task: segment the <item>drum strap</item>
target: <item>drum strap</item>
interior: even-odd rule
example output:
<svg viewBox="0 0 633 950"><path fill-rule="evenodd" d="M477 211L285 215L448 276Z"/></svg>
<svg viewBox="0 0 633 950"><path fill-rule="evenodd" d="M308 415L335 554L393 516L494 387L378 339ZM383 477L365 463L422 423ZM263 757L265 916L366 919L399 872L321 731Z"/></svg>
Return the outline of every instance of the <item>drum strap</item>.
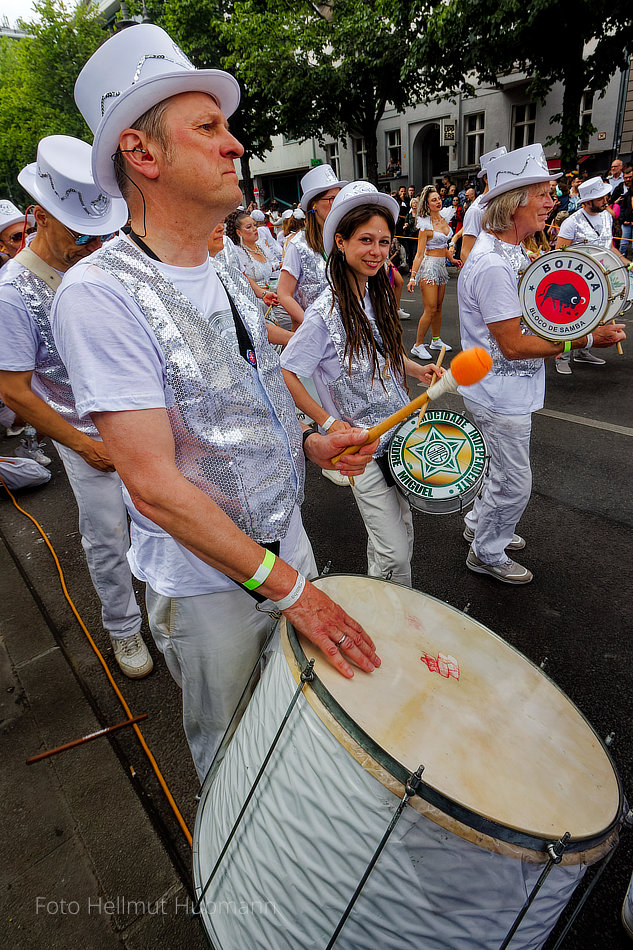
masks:
<svg viewBox="0 0 633 950"><path fill-rule="evenodd" d="M393 487L396 483L392 475L388 462L388 452L382 455L373 459L377 464L388 486Z"/></svg>

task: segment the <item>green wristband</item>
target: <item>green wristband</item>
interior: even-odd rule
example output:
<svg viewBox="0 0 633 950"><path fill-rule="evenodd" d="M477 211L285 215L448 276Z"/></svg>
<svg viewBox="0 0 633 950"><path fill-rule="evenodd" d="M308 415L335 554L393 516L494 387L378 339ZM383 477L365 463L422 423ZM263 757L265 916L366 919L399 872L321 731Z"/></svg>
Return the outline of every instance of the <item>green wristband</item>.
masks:
<svg viewBox="0 0 633 950"><path fill-rule="evenodd" d="M571 351L572 349L572 342L568 340L569 341L565 341L562 353L567 353Z"/></svg>
<svg viewBox="0 0 633 950"><path fill-rule="evenodd" d="M272 551L266 549L263 560L252 578L244 582L242 586L249 590L254 590L260 587L268 577L275 563L276 557Z"/></svg>

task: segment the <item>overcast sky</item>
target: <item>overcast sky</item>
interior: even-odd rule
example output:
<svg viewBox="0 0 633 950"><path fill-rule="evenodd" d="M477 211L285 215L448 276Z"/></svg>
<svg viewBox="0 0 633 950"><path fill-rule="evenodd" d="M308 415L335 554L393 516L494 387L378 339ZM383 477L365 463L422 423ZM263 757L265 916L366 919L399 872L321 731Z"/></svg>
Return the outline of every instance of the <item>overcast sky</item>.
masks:
<svg viewBox="0 0 633 950"><path fill-rule="evenodd" d="M7 17L11 26L14 26L17 19L21 17L28 20L33 19L32 5L31 0L0 0L0 18Z"/></svg>

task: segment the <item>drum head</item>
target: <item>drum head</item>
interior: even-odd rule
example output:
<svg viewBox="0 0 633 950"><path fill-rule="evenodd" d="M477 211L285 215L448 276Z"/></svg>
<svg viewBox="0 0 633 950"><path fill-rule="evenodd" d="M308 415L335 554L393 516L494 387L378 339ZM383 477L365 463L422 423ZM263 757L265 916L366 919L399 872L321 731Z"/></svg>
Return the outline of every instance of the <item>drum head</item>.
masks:
<svg viewBox="0 0 633 950"><path fill-rule="evenodd" d="M460 511L473 500L482 483L485 471L486 448L482 433L469 419L455 412L444 410L430 410L424 415L421 427L417 426L417 413L398 427L389 445L388 459L390 469L397 487L415 508L431 513L440 514Z"/></svg>
<svg viewBox="0 0 633 950"><path fill-rule="evenodd" d="M365 756L354 755L365 768L379 773L375 763L404 784L408 775L424 764L422 798L440 812L432 818L452 831L454 820L482 835L539 851L568 831L572 834L569 851L586 851L604 841L621 818L622 800L619 780L604 746L580 712L543 672L497 635L463 613L427 595L380 579L336 574L319 579L316 584L360 622L373 639L383 664L369 676L357 671L352 681L344 678L325 661L313 645L297 637L291 626L285 631L299 668L303 668L306 657L316 656L317 681L305 696L319 715L318 705L325 706Z"/></svg>
<svg viewBox="0 0 633 950"><path fill-rule="evenodd" d="M525 323L536 334L545 339L556 342L579 339L592 331L605 319L609 309L611 291L607 275L603 267L582 250L570 247L548 253L538 258L526 269L519 282L519 296Z"/></svg>

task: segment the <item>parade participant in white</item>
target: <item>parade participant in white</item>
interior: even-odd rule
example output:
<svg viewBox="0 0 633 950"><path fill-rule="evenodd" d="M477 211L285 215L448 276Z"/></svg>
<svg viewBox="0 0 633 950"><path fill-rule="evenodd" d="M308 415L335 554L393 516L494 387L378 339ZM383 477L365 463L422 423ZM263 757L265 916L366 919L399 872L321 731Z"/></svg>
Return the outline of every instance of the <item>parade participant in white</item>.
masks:
<svg viewBox="0 0 633 950"><path fill-rule="evenodd" d="M481 200L488 191L489 186L486 169L490 161L507 154L506 146L502 146L480 156L481 167L476 178L484 180L484 192L475 198L465 213L462 231L463 235L460 256L464 264L477 239L482 230L481 223L483 211Z"/></svg>
<svg viewBox="0 0 633 950"><path fill-rule="evenodd" d="M613 246L613 217L607 208L611 187L598 176L581 183L578 190L582 206L562 223L556 243L556 250L574 244L586 243L610 249L621 258L624 265L628 267L630 262ZM586 349L582 349L574 354L574 361L604 366L605 361L591 353ZM571 375L570 356L569 352L560 357L556 362L556 370L563 375Z"/></svg>
<svg viewBox="0 0 633 950"><path fill-rule="evenodd" d="M362 628L302 576L314 571L314 559L299 515L304 469L300 427L263 322L241 274L235 272L224 287L208 256L208 237L215 226L241 199L234 163L244 150L229 132L226 119L239 103L239 87L233 77L217 69L195 70L166 33L154 25L141 25L114 35L89 60L77 80L75 95L83 115L94 131L93 172L100 185L114 195L123 186L131 215L130 239L117 239L71 273L59 293L53 317L55 335L75 387L79 412L94 418L127 489L132 526L132 570L146 582L151 631L182 691L185 730L199 776L204 776L275 620L256 609L249 591L269 600L322 649L343 676L353 676L350 661L368 673L380 662ZM323 467L341 443L359 444L364 434L356 430L331 436L310 435L304 442L306 453ZM360 474L368 458L365 454L356 470L348 463L338 469Z"/></svg>
<svg viewBox="0 0 633 950"><path fill-rule="evenodd" d="M552 343L528 333L521 320L521 308L517 291L518 272L530 263L520 244L525 237L542 229L553 203L550 193L551 176L541 145L534 144L497 158L488 165L490 190L484 197L483 231L465 264L458 286L462 347L483 346L493 355L493 369L482 381L463 391L465 405L484 435L490 454L490 471L482 494L466 517L465 538L472 542L466 565L474 572L486 574L506 583L523 584L532 580L531 572L509 558L505 551L523 548L526 542L513 532L530 499L531 487L529 448L532 412L544 406L544 358L584 346L611 346L624 338L623 325L599 327L590 341L586 337L572 343Z"/></svg>
<svg viewBox="0 0 633 950"><path fill-rule="evenodd" d="M29 214L25 221L25 216L10 200L0 200L0 252L10 258L15 257L23 243L25 234L31 233L35 228L35 219Z"/></svg>
<svg viewBox="0 0 633 950"><path fill-rule="evenodd" d="M101 245L101 239L124 224L128 213L124 201L106 196L93 182L91 172L91 148L87 143L65 136L51 136L40 140L36 162L21 170L17 180L36 202L37 233L31 244L3 268L0 280L0 386L8 403L42 433L54 439L79 507L79 527L93 584L101 600L103 625L110 635L116 659L125 675L137 678L147 675L153 668L152 660L140 636L141 618L126 557L129 546L127 516L121 493L121 482L92 422L79 418L67 372L53 339L50 324L51 306L62 274Z"/></svg>
<svg viewBox="0 0 633 950"><path fill-rule="evenodd" d="M328 258L328 287L306 311L305 319L282 354L281 361L286 381L298 407L311 416L326 431L343 430L354 424L370 428L410 402L404 382L407 372L429 384L434 366L423 368L405 358L396 300L384 269L399 212L398 202L366 182L351 182L338 193L324 227L324 245ZM411 560L413 548L413 524L409 505L385 474L383 464L390 434L385 435L364 474L354 480L352 490L368 533L368 574L411 586ZM322 405L317 404L302 385L298 376L313 377Z"/></svg>
<svg viewBox="0 0 633 950"><path fill-rule="evenodd" d="M266 224L266 215L260 209L254 209L251 213L251 218L255 223L259 240L279 262L282 257L282 249Z"/></svg>

